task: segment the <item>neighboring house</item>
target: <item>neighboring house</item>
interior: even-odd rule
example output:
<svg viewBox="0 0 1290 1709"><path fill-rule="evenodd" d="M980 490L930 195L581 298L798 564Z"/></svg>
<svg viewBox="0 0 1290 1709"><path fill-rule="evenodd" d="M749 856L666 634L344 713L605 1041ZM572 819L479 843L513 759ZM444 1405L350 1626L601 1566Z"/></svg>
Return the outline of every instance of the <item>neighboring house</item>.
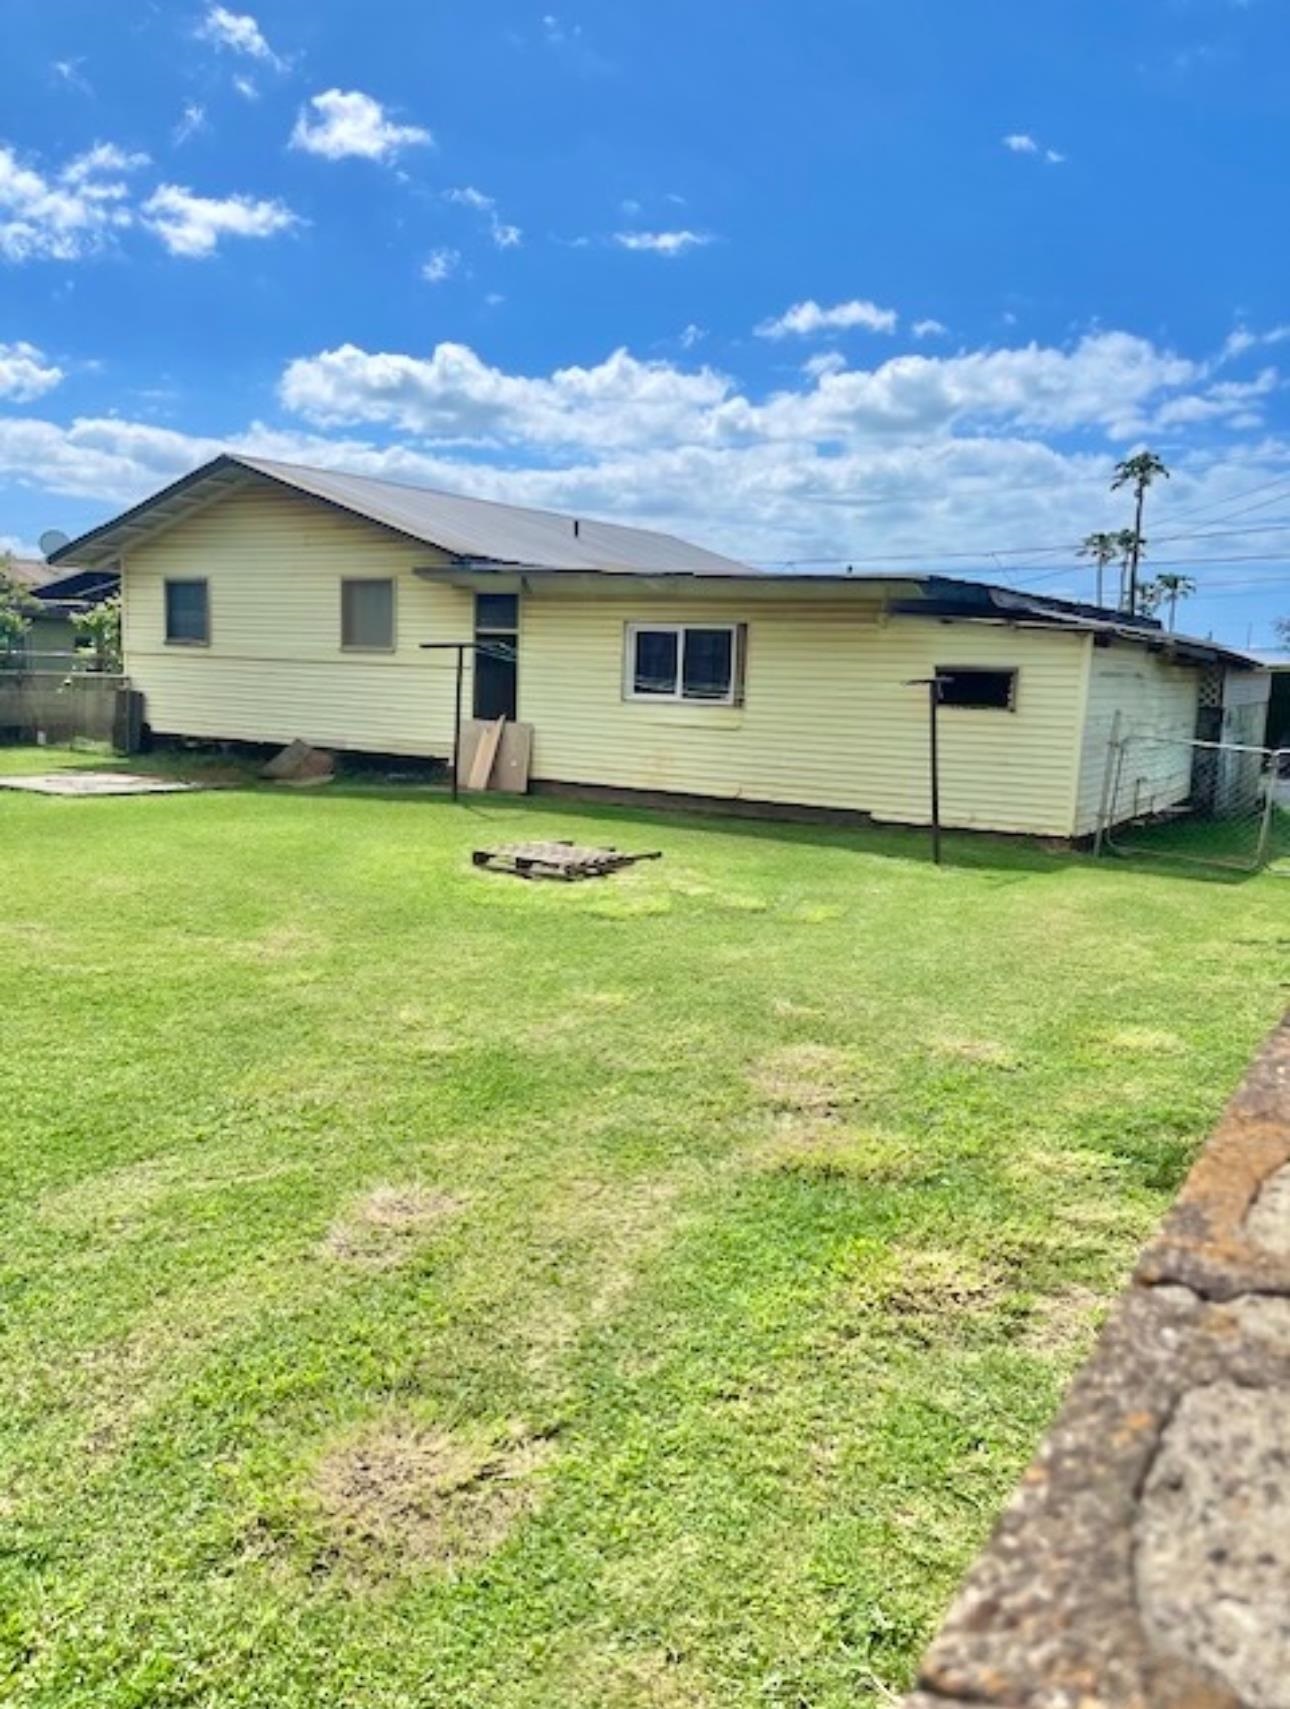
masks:
<svg viewBox="0 0 1290 1709"><path fill-rule="evenodd" d="M9 557L5 567L11 578L31 594L35 603L29 614L30 623L18 651L23 665L33 671L65 669L78 644L73 617L119 592L119 576L112 570L57 567L42 559Z"/></svg>
<svg viewBox="0 0 1290 1709"><path fill-rule="evenodd" d="M1254 655L1270 674L1270 699L1266 735L1268 745L1279 750L1290 750L1290 652L1260 652Z"/></svg>
<svg viewBox="0 0 1290 1709"><path fill-rule="evenodd" d="M923 824L929 816L926 677L950 674L941 721L943 818L949 825L1072 837L1095 829L1109 744L1117 727L1192 739L1205 702L1223 704L1235 684L1267 688L1253 659L1212 644L1166 634L1154 623L980 584L917 575L831 576L762 573L667 535L241 456L222 456L53 555L92 569L122 568L125 662L154 733L278 743L296 736L339 749L447 757L453 734L453 654L421 645L496 637L514 641L514 662L495 658L468 674L466 712L515 716L532 726L534 782L788 807L854 810L884 820ZM1140 782L1136 798L1162 808L1186 798L1189 778L1176 756Z"/></svg>

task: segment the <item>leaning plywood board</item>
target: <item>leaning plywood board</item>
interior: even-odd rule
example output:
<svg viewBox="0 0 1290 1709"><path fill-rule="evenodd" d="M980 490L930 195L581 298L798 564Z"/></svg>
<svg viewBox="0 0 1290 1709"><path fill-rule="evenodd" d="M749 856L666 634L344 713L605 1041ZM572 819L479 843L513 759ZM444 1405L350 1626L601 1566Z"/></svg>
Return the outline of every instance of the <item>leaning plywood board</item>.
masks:
<svg viewBox="0 0 1290 1709"><path fill-rule="evenodd" d="M488 788L506 720L500 718L485 725L465 779L465 787L472 791L482 791Z"/></svg>
<svg viewBox="0 0 1290 1709"><path fill-rule="evenodd" d="M492 776L492 788L511 793L526 793L529 786L530 767L533 739L533 728L532 724L509 722L503 731Z"/></svg>

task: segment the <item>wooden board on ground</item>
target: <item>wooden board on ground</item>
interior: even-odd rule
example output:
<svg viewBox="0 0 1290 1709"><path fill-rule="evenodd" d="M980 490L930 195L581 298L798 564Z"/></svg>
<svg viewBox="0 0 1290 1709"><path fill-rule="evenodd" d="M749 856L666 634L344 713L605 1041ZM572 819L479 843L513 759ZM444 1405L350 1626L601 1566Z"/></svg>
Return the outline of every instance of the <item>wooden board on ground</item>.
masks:
<svg viewBox="0 0 1290 1709"><path fill-rule="evenodd" d="M463 781L468 790L478 792L487 789L506 721L503 717L495 721L485 722L469 769Z"/></svg>
<svg viewBox="0 0 1290 1709"><path fill-rule="evenodd" d="M492 850L478 849L473 852L472 861L475 866L528 879L553 879L567 882L605 876L638 862L663 858L660 850L633 854L614 849L579 846L566 841L547 841L504 845Z"/></svg>

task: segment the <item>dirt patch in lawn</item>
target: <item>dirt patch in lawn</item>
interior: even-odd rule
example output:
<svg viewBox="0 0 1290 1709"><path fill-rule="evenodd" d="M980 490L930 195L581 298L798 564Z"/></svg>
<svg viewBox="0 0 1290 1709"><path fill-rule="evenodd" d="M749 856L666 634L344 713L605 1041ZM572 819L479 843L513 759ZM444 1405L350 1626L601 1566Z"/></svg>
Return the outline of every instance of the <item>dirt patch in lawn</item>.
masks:
<svg viewBox="0 0 1290 1709"><path fill-rule="evenodd" d="M415 1254L429 1232L445 1219L459 1212L465 1204L460 1196L419 1184L379 1185L352 1208L347 1216L334 1222L321 1243L324 1254L333 1260L368 1269L394 1268Z"/></svg>
<svg viewBox="0 0 1290 1709"><path fill-rule="evenodd" d="M952 1037L936 1041L933 1048L942 1057L968 1065L1014 1072L1020 1065L1018 1055L1006 1045L996 1040Z"/></svg>
<svg viewBox="0 0 1290 1709"><path fill-rule="evenodd" d="M754 1065L751 1075L752 1085L773 1109L824 1118L842 1113L858 1101L860 1094L853 1065L846 1052L824 1044L802 1043L783 1047L770 1053Z"/></svg>
<svg viewBox="0 0 1290 1709"><path fill-rule="evenodd" d="M766 1172L813 1181L848 1181L877 1186L906 1183L923 1175L928 1167L925 1154L910 1136L853 1127L833 1119L784 1114L777 1120L773 1134L757 1155L757 1161Z"/></svg>
<svg viewBox="0 0 1290 1709"><path fill-rule="evenodd" d="M504 1439L432 1430L406 1420L389 1420L334 1448L317 1464L312 1491L328 1541L323 1564L380 1579L426 1568L450 1573L465 1570L490 1555L536 1504L539 1492L536 1476L551 1455L551 1444L518 1434Z"/></svg>
<svg viewBox="0 0 1290 1709"><path fill-rule="evenodd" d="M1093 1289L1078 1285L1072 1285L1036 1300L1020 1338L1020 1344L1029 1350L1046 1355L1072 1356L1085 1353L1092 1345L1098 1325L1105 1313L1106 1300Z"/></svg>

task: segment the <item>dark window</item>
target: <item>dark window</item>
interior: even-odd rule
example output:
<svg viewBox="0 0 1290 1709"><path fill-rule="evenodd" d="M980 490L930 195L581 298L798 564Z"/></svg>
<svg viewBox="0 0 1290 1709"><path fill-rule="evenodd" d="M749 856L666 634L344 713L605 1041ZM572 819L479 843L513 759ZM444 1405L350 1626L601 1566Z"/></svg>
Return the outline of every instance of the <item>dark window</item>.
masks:
<svg viewBox="0 0 1290 1709"><path fill-rule="evenodd" d="M518 629L518 596L514 594L500 594L478 593L475 602L475 619L477 631L514 631Z"/></svg>
<svg viewBox="0 0 1290 1709"><path fill-rule="evenodd" d="M165 635L167 643L180 644L207 644L209 640L209 609L208 582L203 579L186 579L182 580L167 580L164 587L165 605Z"/></svg>
<svg viewBox="0 0 1290 1709"><path fill-rule="evenodd" d="M947 707L1004 710L1013 710L1015 706L1017 671L1012 669L1003 670L969 667L936 666L936 675L941 684L940 705Z"/></svg>
<svg viewBox="0 0 1290 1709"><path fill-rule="evenodd" d="M494 720L500 717L515 720L518 709L518 669L519 607L517 594L476 593L475 598L475 640L473 687L474 716L479 719Z"/></svg>
<svg viewBox="0 0 1290 1709"><path fill-rule="evenodd" d="M633 697L734 703L738 696L739 652L736 626L628 625L628 692Z"/></svg>
<svg viewBox="0 0 1290 1709"><path fill-rule="evenodd" d="M684 635L682 694L686 699L725 700L730 699L733 673L734 633L730 628L687 628Z"/></svg>
<svg viewBox="0 0 1290 1709"><path fill-rule="evenodd" d="M341 586L341 644L343 648L362 650L393 650L395 643L394 584L391 579L342 579Z"/></svg>
<svg viewBox="0 0 1290 1709"><path fill-rule="evenodd" d="M673 698L677 695L680 631L642 629L635 632L634 658L632 683L633 693L639 696L660 696Z"/></svg>

